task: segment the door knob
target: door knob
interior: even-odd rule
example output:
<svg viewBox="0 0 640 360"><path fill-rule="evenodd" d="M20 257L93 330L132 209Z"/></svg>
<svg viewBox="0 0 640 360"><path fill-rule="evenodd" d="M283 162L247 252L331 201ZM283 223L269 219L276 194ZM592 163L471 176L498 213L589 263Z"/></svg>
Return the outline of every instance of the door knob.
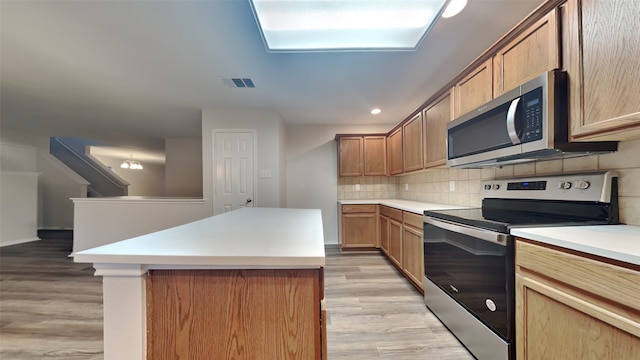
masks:
<svg viewBox="0 0 640 360"><path fill-rule="evenodd" d="M246 203L247 204L251 203L252 201L252 199L251 198L247 198Z"/></svg>

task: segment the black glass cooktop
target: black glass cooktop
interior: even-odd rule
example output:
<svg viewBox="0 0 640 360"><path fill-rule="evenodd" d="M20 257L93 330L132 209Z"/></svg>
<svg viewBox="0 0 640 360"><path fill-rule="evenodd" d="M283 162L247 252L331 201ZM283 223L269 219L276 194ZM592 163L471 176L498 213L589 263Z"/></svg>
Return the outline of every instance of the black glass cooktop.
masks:
<svg viewBox="0 0 640 360"><path fill-rule="evenodd" d="M483 208L425 211L424 215L470 226L509 234L510 229L515 227L534 226L614 224L618 222L617 214L614 214L611 204L595 202L580 202L529 200L495 199L483 199Z"/></svg>

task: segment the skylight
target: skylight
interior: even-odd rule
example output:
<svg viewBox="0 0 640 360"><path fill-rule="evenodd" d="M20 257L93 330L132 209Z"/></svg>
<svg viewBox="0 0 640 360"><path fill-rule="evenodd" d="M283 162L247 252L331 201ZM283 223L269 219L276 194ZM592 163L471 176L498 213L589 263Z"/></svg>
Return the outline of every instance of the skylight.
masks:
<svg viewBox="0 0 640 360"><path fill-rule="evenodd" d="M269 51L331 51L354 50L415 50L442 12L447 0L274 0L249 0L266 45Z"/></svg>

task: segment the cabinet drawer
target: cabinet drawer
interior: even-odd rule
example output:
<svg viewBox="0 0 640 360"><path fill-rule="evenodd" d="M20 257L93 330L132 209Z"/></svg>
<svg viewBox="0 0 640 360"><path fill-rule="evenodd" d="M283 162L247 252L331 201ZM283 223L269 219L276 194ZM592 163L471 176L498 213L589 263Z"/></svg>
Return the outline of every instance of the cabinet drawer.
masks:
<svg viewBox="0 0 640 360"><path fill-rule="evenodd" d="M399 221L397 222L401 222L403 221L402 210L397 209L393 208L389 208L389 217L393 219Z"/></svg>
<svg viewBox="0 0 640 360"><path fill-rule="evenodd" d="M342 205L342 213L376 213L377 211L377 206L379 205L373 204L365 204L361 205L360 204L356 205Z"/></svg>
<svg viewBox="0 0 640 360"><path fill-rule="evenodd" d="M389 217L389 214L390 208L386 206L382 206L381 204L380 209L380 215L384 216Z"/></svg>
<svg viewBox="0 0 640 360"><path fill-rule="evenodd" d="M530 271L553 276L554 281L562 282L581 290L582 294L589 293L631 308L636 308L640 297L640 272L636 269L627 268L608 263L537 245L517 237L516 246L516 267L521 271Z"/></svg>
<svg viewBox="0 0 640 360"><path fill-rule="evenodd" d="M418 229L423 229L423 216L410 212L404 211L403 214L403 221L405 225L408 225L414 227Z"/></svg>

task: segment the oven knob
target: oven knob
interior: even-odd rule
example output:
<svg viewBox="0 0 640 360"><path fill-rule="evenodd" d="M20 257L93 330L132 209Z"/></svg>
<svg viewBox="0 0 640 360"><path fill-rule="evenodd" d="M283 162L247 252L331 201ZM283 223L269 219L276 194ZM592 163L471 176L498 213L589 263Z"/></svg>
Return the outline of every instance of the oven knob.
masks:
<svg viewBox="0 0 640 360"><path fill-rule="evenodd" d="M578 189L588 189L590 186L590 182L588 181L578 180L577 182L576 180L575 187Z"/></svg>
<svg viewBox="0 0 640 360"><path fill-rule="evenodd" d="M492 186L489 184L485 184L484 186L484 190L491 190Z"/></svg>
<svg viewBox="0 0 640 360"><path fill-rule="evenodd" d="M569 181L561 181L559 184L558 188L563 189L570 189L572 187L572 183Z"/></svg>
<svg viewBox="0 0 640 360"><path fill-rule="evenodd" d="M493 184L492 188L495 190L496 190L500 189L500 185L498 184Z"/></svg>

